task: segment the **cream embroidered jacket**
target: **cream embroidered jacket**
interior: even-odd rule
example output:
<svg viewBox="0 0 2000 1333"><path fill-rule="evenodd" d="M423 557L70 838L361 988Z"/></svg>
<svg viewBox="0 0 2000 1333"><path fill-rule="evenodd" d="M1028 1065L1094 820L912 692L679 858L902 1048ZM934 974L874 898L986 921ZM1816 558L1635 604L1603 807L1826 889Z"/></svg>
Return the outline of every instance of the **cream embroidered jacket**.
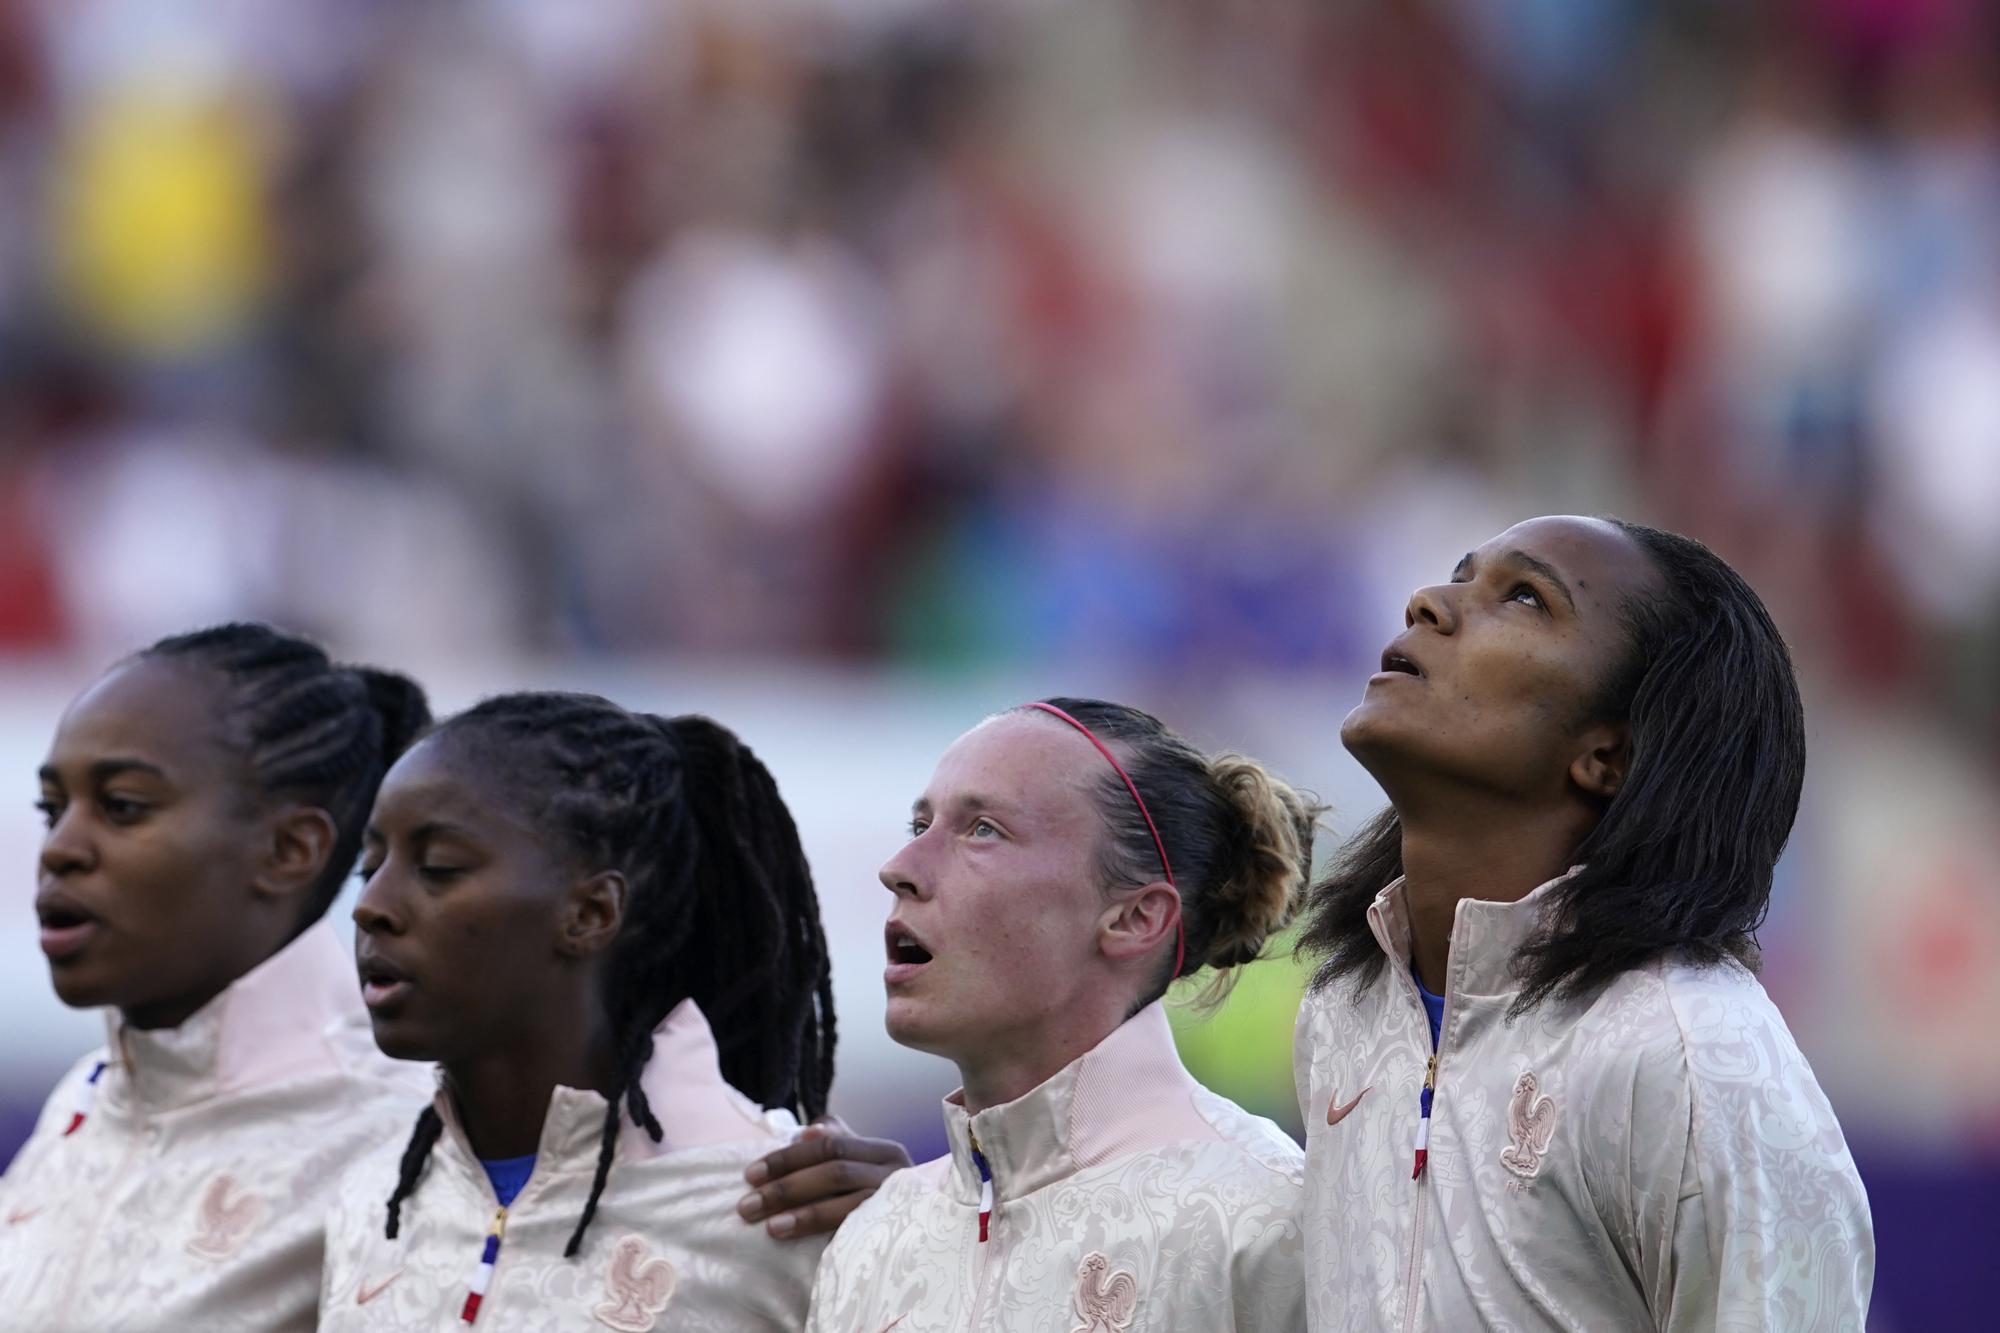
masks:
<svg viewBox="0 0 2000 1333"><path fill-rule="evenodd" d="M1510 960L1533 927L1548 885L1516 903L1462 901L1453 928L1425 1172L1413 1180L1414 1142L1432 1038L1410 971L1410 930L1400 880L1378 896L1368 920L1390 962L1357 998L1346 982L1309 994L1298 1022L1294 1072L1307 1131L1307 1268L1311 1330L1723 1330L1863 1330L1874 1267L1873 1239L1866 1197L1832 1110L1774 1006L1746 969L1658 964L1627 972L1589 1002L1544 1005L1510 1024L1505 1015L1517 992Z"/></svg>
<svg viewBox="0 0 2000 1333"><path fill-rule="evenodd" d="M472 1327L497 1333L607 1328L633 1333L659 1328L677 1333L793 1333L802 1328L823 1240L777 1241L736 1214L747 1164L786 1142L797 1125L785 1112L762 1112L723 1081L712 1031L694 1003L684 1001L661 1025L641 1083L665 1135L659 1144L625 1118L605 1190L576 1258L562 1254L582 1211L597 1163L606 1103L597 1093L560 1087L551 1095L532 1175L506 1213L503 1238ZM413 1107L397 1141L358 1163L344 1176L329 1222L320 1325L323 1333L457 1328L499 1206L489 1180L467 1141L450 1098L440 1086L434 1102L446 1124L414 1193L402 1205L398 1239L385 1239L386 1208L416 1111Z"/></svg>
<svg viewBox="0 0 2000 1333"><path fill-rule="evenodd" d="M174 1029L135 1031L109 1013L109 1046L83 1059L57 1086L28 1142L0 1181L0 1329L12 1333L158 1333L163 1329L255 1333L313 1329L323 1246L323 1218L338 1172L351 1159L405 1126L422 1096L420 1081L378 1053L370 1033L351 958L329 925L315 925ZM106 1064L91 1097L86 1080L101 1060ZM64 1132L88 1101L89 1111L73 1135Z"/></svg>
<svg viewBox="0 0 2000 1333"><path fill-rule="evenodd" d="M1154 1003L1083 1056L1021 1099L968 1116L956 1093L944 1103L950 1155L897 1173L842 1225L821 1264L810 1326L814 1333L1067 1333L1295 1333L1303 1327L1300 1152L1279 1129L1202 1088L1180 1063L1163 1008ZM986 1241L980 1241L981 1177L974 1145L992 1173L993 1203Z"/></svg>

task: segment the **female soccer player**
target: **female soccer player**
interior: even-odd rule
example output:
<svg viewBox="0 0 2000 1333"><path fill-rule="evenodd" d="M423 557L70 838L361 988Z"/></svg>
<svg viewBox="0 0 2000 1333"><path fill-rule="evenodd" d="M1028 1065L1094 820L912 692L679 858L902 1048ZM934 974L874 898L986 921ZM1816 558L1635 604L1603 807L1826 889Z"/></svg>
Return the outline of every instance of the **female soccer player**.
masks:
<svg viewBox="0 0 2000 1333"><path fill-rule="evenodd" d="M1805 762L1801 703L1784 643L1754 592L1698 542L1625 522L1559 517L1520 523L1463 558L1449 583L1418 590L1341 738L1390 795L1391 807L1355 837L1313 897L1307 946L1324 959L1299 1021L1295 1071L1307 1128L1307 1268L1312 1329L1862 1329L1874 1254L1865 1195L1828 1102L1751 970L1775 864L1795 815Z"/></svg>
<svg viewBox="0 0 2000 1333"><path fill-rule="evenodd" d="M1247 758L1203 755L1136 708L1060 698L992 717L952 745L914 809L911 840L880 872L896 901L886 928L888 1029L897 1042L953 1060L964 1083L944 1104L950 1155L895 1175L844 1223L822 1261L810 1327L823 1333L940 1328L1040 1333L1053 1329L1295 1333L1303 1324L1300 1151L1277 1128L1200 1087L1179 1062L1160 1000L1175 977L1248 964L1290 919L1308 867L1315 806Z"/></svg>
<svg viewBox="0 0 2000 1333"><path fill-rule="evenodd" d="M321 1329L435 1329L456 1321L503 1329L798 1330L822 1242L778 1242L734 1212L746 1164L784 1139L793 1117L820 1113L831 1078L834 1034L828 965L813 887L792 821L766 768L728 731L703 717L653 718L587 695L534 693L499 696L447 721L400 760L385 781L365 834L364 892L356 908L358 964L378 1044L391 1056L437 1062L439 1090L407 1141L362 1161L345 1179L330 1221Z"/></svg>
<svg viewBox="0 0 2000 1333"><path fill-rule="evenodd" d="M53 986L65 1004L106 1008L108 1042L59 1083L30 1139L0 1182L0 1328L48 1332L311 1330L313 1326L330 1178L336 1165L397 1131L414 1092L371 1045L348 951L322 917L354 862L367 810L386 767L429 716L421 690L397 674L334 665L317 646L261 625L235 624L164 640L114 668L66 709L39 777L46 820L36 905Z"/></svg>

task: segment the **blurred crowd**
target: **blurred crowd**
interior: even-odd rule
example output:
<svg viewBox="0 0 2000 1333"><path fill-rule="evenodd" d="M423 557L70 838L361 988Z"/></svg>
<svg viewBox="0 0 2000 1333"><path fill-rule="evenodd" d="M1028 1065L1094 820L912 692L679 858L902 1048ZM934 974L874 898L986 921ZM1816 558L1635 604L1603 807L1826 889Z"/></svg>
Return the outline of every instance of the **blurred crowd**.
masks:
<svg viewBox="0 0 2000 1333"><path fill-rule="evenodd" d="M1239 671L1356 671L1375 657L1412 578L1443 576L1464 547L1535 511L1614 511L1699 533L1750 573L1814 669L1850 690L1921 702L2000 745L2000 80L1994 23L1978 0L1093 0L0 0L0 647L117 647L221 615L279 614L358 653L525 651L809 656L945 666L1084 662L1197 685Z"/></svg>

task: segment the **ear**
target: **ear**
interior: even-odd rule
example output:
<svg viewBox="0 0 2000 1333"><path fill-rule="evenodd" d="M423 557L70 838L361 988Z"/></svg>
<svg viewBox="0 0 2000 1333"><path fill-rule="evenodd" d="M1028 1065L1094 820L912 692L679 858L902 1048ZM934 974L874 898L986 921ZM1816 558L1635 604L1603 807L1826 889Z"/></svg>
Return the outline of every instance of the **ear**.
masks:
<svg viewBox="0 0 2000 1333"><path fill-rule="evenodd" d="M1181 901L1178 892L1165 882L1157 881L1137 889L1123 892L1100 915L1098 930L1098 949L1104 956L1115 961L1152 957L1175 938L1181 914Z"/></svg>
<svg viewBox="0 0 2000 1333"><path fill-rule="evenodd" d="M1587 729L1581 739L1583 747L1568 769L1571 781L1586 794L1607 801L1616 795L1624 784L1631 762L1631 734L1628 722L1599 724Z"/></svg>
<svg viewBox="0 0 2000 1333"><path fill-rule="evenodd" d="M617 871L602 871L572 884L564 896L556 950L565 957L586 958L608 949L621 928L629 897L629 885L624 875Z"/></svg>
<svg viewBox="0 0 2000 1333"><path fill-rule="evenodd" d="M282 807L275 817L260 868L253 882L253 890L262 897L294 899L304 897L324 873L338 835L332 816L322 808L295 804Z"/></svg>

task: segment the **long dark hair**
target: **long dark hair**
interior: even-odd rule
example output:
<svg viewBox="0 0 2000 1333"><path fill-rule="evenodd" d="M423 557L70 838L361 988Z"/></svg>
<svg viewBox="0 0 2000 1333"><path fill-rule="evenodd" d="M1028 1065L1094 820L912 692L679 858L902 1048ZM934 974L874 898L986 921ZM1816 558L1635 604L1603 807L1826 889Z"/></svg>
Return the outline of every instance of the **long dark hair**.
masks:
<svg viewBox="0 0 2000 1333"><path fill-rule="evenodd" d="M426 697L415 681L394 672L336 664L318 644L259 622L225 623L163 639L138 653L136 658L190 662L217 673L223 683L226 722L257 792L301 801L325 810L335 825L335 841L296 929L302 931L322 917L334 901L358 856L367 816L386 770L431 720Z"/></svg>
<svg viewBox="0 0 2000 1333"><path fill-rule="evenodd" d="M466 746L540 828L591 867L621 870L630 886L625 918L612 948L604 994L616 1043L616 1062L593 1186L564 1255L575 1256L607 1182L623 1111L657 1142L663 1134L640 1084L658 1024L683 1000L694 1000L715 1032L724 1078L764 1106L787 1108L807 1120L823 1113L833 1073L834 1017L828 954L811 877L792 819L768 770L732 732L703 716L665 718L633 713L594 695L537 692L491 698L442 724L437 735ZM442 1125L436 1110L427 1106L414 1129L388 1209L387 1237L396 1237L401 1203L414 1191Z"/></svg>
<svg viewBox="0 0 2000 1333"><path fill-rule="evenodd" d="M1666 956L1704 966L1732 959L1756 967L1755 932L1767 912L1774 869L1795 820L1806 762L1803 711L1789 652L1760 598L1733 569L1701 543L1687 537L1613 519L1654 563L1661 587L1626 604L1629 651L1605 684L1596 714L1630 723L1632 754L1627 779L1570 859L1583 868L1550 892L1538 929L1517 954L1517 1015L1548 999L1582 998L1625 971ZM1346 843L1312 894L1300 952L1320 958L1315 988L1348 976L1359 992L1386 962L1366 923L1372 900L1402 872L1400 821L1388 808L1372 818Z"/></svg>

